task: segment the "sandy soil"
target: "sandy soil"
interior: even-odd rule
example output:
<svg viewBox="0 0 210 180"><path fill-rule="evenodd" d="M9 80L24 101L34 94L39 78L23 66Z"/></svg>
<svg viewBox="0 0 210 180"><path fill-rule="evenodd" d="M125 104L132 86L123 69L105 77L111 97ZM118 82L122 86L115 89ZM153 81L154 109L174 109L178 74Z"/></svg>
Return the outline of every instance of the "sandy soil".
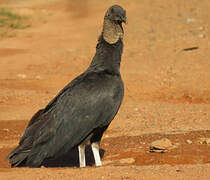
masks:
<svg viewBox="0 0 210 180"><path fill-rule="evenodd" d="M201 1L193 0L188 1L182 0L178 1L158 0L107 1L87 0L39 0L35 1L21 0L0 0L0 8L6 7L22 15L30 16L31 27L23 30L16 30L14 38L4 37L0 39L0 173L0 179L79 179L176 179L205 180L210 179L210 144L200 142L200 138L210 138L210 40L210 0ZM101 154L103 158L103 167L97 168L93 165L92 153L87 149L89 167L80 169L74 166L78 165L77 153L72 152L73 157L67 157L57 163L62 167L53 167L36 169L24 168L10 168L6 155L16 146L27 123L33 114L39 109L43 107L70 81L87 68L95 52L96 43L102 27L104 13L109 6L116 3L121 5L127 10L128 24L125 28L124 51L121 70L126 89L124 101L118 114L105 134L101 146ZM164 153L150 153L149 149L151 142L163 138L168 138L176 147ZM192 47L198 47L193 50L183 50Z"/></svg>

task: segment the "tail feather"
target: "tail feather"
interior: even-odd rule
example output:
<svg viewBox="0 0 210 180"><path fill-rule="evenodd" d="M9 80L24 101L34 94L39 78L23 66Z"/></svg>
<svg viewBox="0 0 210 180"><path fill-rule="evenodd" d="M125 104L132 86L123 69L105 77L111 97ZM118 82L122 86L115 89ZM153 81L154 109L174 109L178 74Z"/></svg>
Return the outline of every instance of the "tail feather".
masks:
<svg viewBox="0 0 210 180"><path fill-rule="evenodd" d="M10 159L9 160L10 163L12 167L24 166L24 163L27 158L28 154L28 153L23 152L23 153L18 154L15 156L14 156Z"/></svg>
<svg viewBox="0 0 210 180"><path fill-rule="evenodd" d="M35 156L34 159L35 159L33 162L31 155L31 150L33 145L34 139L35 134L37 130L42 124L42 122L46 119L41 117L46 109L41 109L32 117L26 128L20 141L18 146L7 156L7 159L9 159L9 161L12 167L25 166L33 166L35 167L40 166L40 165L42 161L41 157L36 158ZM37 160L38 158L39 162ZM28 163L29 162L31 163Z"/></svg>
<svg viewBox="0 0 210 180"><path fill-rule="evenodd" d="M30 151L31 150L24 150L26 151L22 150L23 149L19 146L13 150L8 156L7 158L8 158L11 165L13 167L23 166L25 161L27 158Z"/></svg>

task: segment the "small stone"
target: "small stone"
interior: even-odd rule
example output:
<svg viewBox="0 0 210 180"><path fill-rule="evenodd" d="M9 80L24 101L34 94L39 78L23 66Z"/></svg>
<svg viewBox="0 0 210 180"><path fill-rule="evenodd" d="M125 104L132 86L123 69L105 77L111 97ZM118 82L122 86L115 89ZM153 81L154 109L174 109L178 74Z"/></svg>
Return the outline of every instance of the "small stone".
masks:
<svg viewBox="0 0 210 180"><path fill-rule="evenodd" d="M26 75L24 74L18 74L17 76L22 79L25 79L26 77Z"/></svg>
<svg viewBox="0 0 210 180"><path fill-rule="evenodd" d="M180 143L176 143L170 148L172 149L176 148L180 146Z"/></svg>
<svg viewBox="0 0 210 180"><path fill-rule="evenodd" d="M41 76L37 75L34 77L37 79L41 79Z"/></svg>
<svg viewBox="0 0 210 180"><path fill-rule="evenodd" d="M210 144L210 138L201 138L197 141L201 144Z"/></svg>
<svg viewBox="0 0 210 180"><path fill-rule="evenodd" d="M204 38L206 36L203 34L199 34L198 37L200 38Z"/></svg>
<svg viewBox="0 0 210 180"><path fill-rule="evenodd" d="M192 144L192 141L188 139L188 140L185 141L189 144Z"/></svg>
<svg viewBox="0 0 210 180"><path fill-rule="evenodd" d="M150 152L158 152L162 153L168 151L168 150L173 148L173 146L170 140L166 138L162 138L164 139L157 140L152 142L150 148Z"/></svg>
<svg viewBox="0 0 210 180"><path fill-rule="evenodd" d="M204 30L204 28L205 27L201 26L200 25L199 30Z"/></svg>
<svg viewBox="0 0 210 180"><path fill-rule="evenodd" d="M193 18L187 18L184 20L188 23L194 22L196 20Z"/></svg>
<svg viewBox="0 0 210 180"><path fill-rule="evenodd" d="M121 159L119 162L123 164L131 164L135 162L135 159L133 158L124 158L126 159Z"/></svg>
<svg viewBox="0 0 210 180"><path fill-rule="evenodd" d="M9 129L5 128L4 127L3 131L9 132Z"/></svg>

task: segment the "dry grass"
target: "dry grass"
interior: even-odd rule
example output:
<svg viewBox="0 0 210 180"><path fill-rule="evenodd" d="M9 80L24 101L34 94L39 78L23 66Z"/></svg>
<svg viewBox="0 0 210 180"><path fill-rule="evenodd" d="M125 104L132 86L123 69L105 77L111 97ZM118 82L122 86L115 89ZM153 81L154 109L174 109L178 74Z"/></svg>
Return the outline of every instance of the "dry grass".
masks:
<svg viewBox="0 0 210 180"><path fill-rule="evenodd" d="M1 10L0 8L0 37L11 37L15 36L15 30L18 29L24 29L30 27L29 21L29 17L25 16L21 16L17 14L12 12L8 9L6 9L2 8Z"/></svg>

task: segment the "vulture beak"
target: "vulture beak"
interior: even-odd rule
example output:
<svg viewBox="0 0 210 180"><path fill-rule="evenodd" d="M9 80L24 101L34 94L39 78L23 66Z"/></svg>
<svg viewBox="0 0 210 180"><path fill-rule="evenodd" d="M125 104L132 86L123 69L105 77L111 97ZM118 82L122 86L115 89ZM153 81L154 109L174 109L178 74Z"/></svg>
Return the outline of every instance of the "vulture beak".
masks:
<svg viewBox="0 0 210 180"><path fill-rule="evenodd" d="M122 22L126 24L129 24L127 22L127 18L126 17L122 17Z"/></svg>

